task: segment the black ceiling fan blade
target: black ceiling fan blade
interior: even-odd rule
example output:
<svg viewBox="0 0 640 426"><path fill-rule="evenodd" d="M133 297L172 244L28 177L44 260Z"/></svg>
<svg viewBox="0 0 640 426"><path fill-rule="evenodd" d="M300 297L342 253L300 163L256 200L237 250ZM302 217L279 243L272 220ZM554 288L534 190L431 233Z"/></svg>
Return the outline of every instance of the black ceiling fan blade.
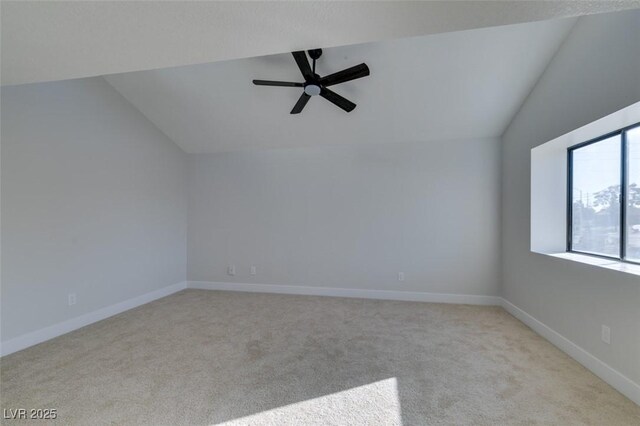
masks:
<svg viewBox="0 0 640 426"><path fill-rule="evenodd" d="M262 80L253 80L253 84L257 85L270 86L294 87L303 87L304 85L303 83L291 82L274 81Z"/></svg>
<svg viewBox="0 0 640 426"><path fill-rule="evenodd" d="M299 114L303 109L307 103L311 96L303 92L299 99L292 110L291 109L291 114Z"/></svg>
<svg viewBox="0 0 640 426"><path fill-rule="evenodd" d="M324 87L321 88L320 96L328 100L339 107L348 112L352 111L357 105L352 102L332 91Z"/></svg>
<svg viewBox="0 0 640 426"><path fill-rule="evenodd" d="M325 86L329 86L337 84L364 77L370 75L369 67L364 63L343 70L323 77L319 80L319 83Z"/></svg>
<svg viewBox="0 0 640 426"><path fill-rule="evenodd" d="M291 53L292 54L302 74L306 80L313 78L313 73L308 61L305 51L296 51Z"/></svg>

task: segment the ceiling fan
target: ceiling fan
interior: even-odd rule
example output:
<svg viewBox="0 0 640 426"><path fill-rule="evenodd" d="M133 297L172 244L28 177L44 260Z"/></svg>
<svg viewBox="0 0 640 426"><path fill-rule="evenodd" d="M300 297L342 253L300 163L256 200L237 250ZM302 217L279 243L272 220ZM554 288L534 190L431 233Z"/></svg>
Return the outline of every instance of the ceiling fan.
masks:
<svg viewBox="0 0 640 426"><path fill-rule="evenodd" d="M371 73L365 63L360 64L332 74L322 77L315 73L316 60L322 55L322 49L314 49L307 52L313 61L313 66L311 67L304 51L299 51L291 52L305 80L304 83L260 80L253 80L254 85L290 87L302 87L304 91L291 111L291 114L299 114L312 96L319 95L341 108L347 112L352 111L357 105L327 88L327 87L367 76Z"/></svg>

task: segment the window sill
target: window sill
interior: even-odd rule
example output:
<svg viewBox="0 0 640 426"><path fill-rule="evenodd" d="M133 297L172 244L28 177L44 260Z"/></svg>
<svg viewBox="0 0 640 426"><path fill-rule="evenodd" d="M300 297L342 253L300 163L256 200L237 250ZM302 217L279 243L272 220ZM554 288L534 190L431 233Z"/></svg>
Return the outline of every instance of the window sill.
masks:
<svg viewBox="0 0 640 426"><path fill-rule="evenodd" d="M581 263L617 271L634 275L640 276L640 265L632 264L614 260L601 258L592 256L574 253L563 252L561 253L546 253L547 255L558 258Z"/></svg>

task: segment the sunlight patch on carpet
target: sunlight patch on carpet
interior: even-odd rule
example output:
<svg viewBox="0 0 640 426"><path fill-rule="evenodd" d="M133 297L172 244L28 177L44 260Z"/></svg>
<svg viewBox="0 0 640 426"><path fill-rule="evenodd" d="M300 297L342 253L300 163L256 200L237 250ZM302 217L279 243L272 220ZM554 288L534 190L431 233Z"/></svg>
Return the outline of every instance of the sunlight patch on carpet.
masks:
<svg viewBox="0 0 640 426"><path fill-rule="evenodd" d="M398 395L396 378L390 378L361 386L284 406L219 424L224 426L254 425L294 425L361 424L402 425L400 401Z"/></svg>

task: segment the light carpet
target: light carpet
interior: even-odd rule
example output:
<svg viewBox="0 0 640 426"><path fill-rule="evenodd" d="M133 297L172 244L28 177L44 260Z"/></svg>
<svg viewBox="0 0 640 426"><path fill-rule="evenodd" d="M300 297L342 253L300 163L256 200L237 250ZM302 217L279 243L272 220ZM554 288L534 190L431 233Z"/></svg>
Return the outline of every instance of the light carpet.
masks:
<svg viewBox="0 0 640 426"><path fill-rule="evenodd" d="M134 424L165 425L207 425L225 423L232 425L335 425L384 424L423 425L544 425L640 425L640 408L499 307L456 305L320 297L186 290L1 359L1 408L57 408L57 424L69 425ZM14 424L30 424L22 419Z"/></svg>

